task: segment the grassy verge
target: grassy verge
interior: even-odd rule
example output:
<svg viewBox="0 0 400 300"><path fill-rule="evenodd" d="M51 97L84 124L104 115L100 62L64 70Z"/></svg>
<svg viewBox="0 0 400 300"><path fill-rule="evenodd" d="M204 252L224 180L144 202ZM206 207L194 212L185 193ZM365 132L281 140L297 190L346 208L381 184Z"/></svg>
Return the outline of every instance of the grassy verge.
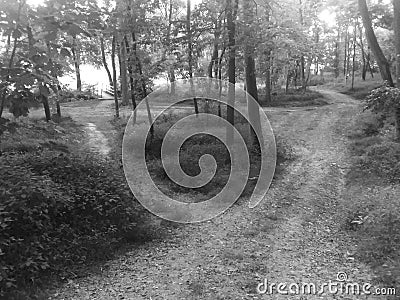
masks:
<svg viewBox="0 0 400 300"><path fill-rule="evenodd" d="M364 81L358 77L355 78L354 87L352 90L351 83L351 79L348 79L347 84L344 78L333 79L329 82L325 83L324 86L344 94L351 96L356 99L361 100L365 99L370 92L372 90L382 85L383 83L379 74L375 74L373 78L369 77Z"/></svg>
<svg viewBox="0 0 400 300"><path fill-rule="evenodd" d="M301 90L289 90L287 94L284 90L277 90L272 93L272 99L271 103L266 104L266 106L271 107L296 107L315 106L319 106L328 104L324 99L323 95L318 92L309 90L303 93ZM264 99L264 95L260 94L260 99Z"/></svg>
<svg viewBox="0 0 400 300"><path fill-rule="evenodd" d="M131 236L145 211L133 199L120 166L113 161L101 160L88 154L79 145L85 136L80 128L71 119L65 118L56 123L47 123L42 120L33 120L26 118L14 123L0 118L0 267L0 299L29 299L37 297L42 283L64 277L70 278L71 267L81 267L96 261L111 258L116 248L127 236Z"/></svg>
<svg viewBox="0 0 400 300"><path fill-rule="evenodd" d="M400 148L400 144L394 141L394 135L393 120L387 119L381 115L366 112L359 115L355 120L349 134L351 142L349 146L353 159L353 164L347 176L348 198L351 203L351 207L347 213L345 228L356 240L357 248L356 257L372 267L377 276L376 284L386 287L396 287L398 292L400 285Z"/></svg>

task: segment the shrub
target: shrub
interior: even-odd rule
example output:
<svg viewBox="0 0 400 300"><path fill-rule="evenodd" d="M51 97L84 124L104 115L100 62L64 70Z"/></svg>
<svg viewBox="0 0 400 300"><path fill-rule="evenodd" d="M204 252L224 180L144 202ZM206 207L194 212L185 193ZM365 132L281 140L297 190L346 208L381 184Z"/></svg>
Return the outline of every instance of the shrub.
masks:
<svg viewBox="0 0 400 300"><path fill-rule="evenodd" d="M375 112L381 112L390 113L394 111L394 108L400 108L400 88L391 87L386 81L385 84L371 91L365 101L366 102L364 110L371 110Z"/></svg>
<svg viewBox="0 0 400 300"><path fill-rule="evenodd" d="M0 296L4 296L7 291L36 280L45 272L55 271L61 266L74 262L83 262L88 258L96 255L96 251L105 245L105 237L109 237L108 243L116 242L121 234L132 229L138 220L138 208L133 201L122 171L109 163L95 160L91 157L67 156L55 151L44 150L40 152L29 152L21 154L11 153L3 154L0 158L0 266Z"/></svg>
<svg viewBox="0 0 400 300"><path fill-rule="evenodd" d="M400 178L400 144L394 142L386 141L379 144L375 144L367 148L365 152L362 162L364 165L368 165L368 169L374 172L383 177L385 177L392 181L398 181Z"/></svg>

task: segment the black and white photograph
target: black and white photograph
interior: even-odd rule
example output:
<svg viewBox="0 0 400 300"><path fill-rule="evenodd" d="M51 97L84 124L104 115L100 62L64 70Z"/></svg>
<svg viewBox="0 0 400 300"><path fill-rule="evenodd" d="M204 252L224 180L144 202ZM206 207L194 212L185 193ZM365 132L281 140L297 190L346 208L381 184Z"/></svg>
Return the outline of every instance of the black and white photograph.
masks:
<svg viewBox="0 0 400 300"><path fill-rule="evenodd" d="M391 300L400 299L400 0L0 0L0 300L309 300L318 299Z"/></svg>

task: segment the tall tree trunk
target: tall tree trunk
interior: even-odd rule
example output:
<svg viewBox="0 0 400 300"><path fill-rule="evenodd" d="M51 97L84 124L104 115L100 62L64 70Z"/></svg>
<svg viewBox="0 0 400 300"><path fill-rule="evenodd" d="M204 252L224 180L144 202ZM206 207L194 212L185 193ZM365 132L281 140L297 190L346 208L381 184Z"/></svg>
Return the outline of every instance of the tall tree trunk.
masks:
<svg viewBox="0 0 400 300"><path fill-rule="evenodd" d="M14 37L13 43L13 47L9 61L8 66L6 78L6 83L9 79L9 77L11 69L12 68L16 52L18 39L18 35L15 34ZM19 4L17 14L17 18L14 26L14 30L17 30L19 25L22 7L24 6L25 2L26 1L20 1ZM0 108L0 117L1 119L2 115L4 108L6 97L6 88L5 86L2 92L1 91ZM8 45L10 44L10 40L11 32L8 38L7 43Z"/></svg>
<svg viewBox="0 0 400 300"><path fill-rule="evenodd" d="M264 53L265 65L265 97L264 101L267 103L271 103L272 100L271 95L271 49L269 48L268 47ZM270 21L270 8L267 8L266 13L266 19L269 24Z"/></svg>
<svg viewBox="0 0 400 300"><path fill-rule="evenodd" d="M115 117L118 118L119 118L119 107L117 91L117 76L115 59L116 53L116 45L117 41L116 34L115 32L112 39L112 48L111 59L112 63L113 83L113 91L114 95L115 111Z"/></svg>
<svg viewBox="0 0 400 300"><path fill-rule="evenodd" d="M302 88L303 92L305 92L306 86L305 67L305 58L303 54L302 54L300 58L300 71L302 83ZM303 12L302 4L303 6L302 0L299 0L299 10L300 24L303 28L304 25Z"/></svg>
<svg viewBox="0 0 400 300"><path fill-rule="evenodd" d="M219 37L220 35L220 28L218 20L215 20L214 39L213 46L213 50L210 63L209 62L208 71L208 77L212 78L213 76L213 74L217 68L218 60ZM214 68L215 65L215 70Z"/></svg>
<svg viewBox="0 0 400 300"><path fill-rule="evenodd" d="M339 77L340 72L339 68L340 62L340 49L339 45L341 36L340 35L340 29L338 29L337 41L335 43L335 58L334 62L335 78Z"/></svg>
<svg viewBox="0 0 400 300"><path fill-rule="evenodd" d="M59 117L61 117L61 113L60 100L59 92L61 88L59 84L57 73L56 73L53 68L50 72L52 76L56 79L57 82L57 86L54 90L56 94L55 105L56 103L56 112ZM50 43L46 41L47 53L49 60L49 64L53 65L53 60L51 50ZM28 34L29 43L29 50L34 44L33 35L30 27L28 26L27 30Z"/></svg>
<svg viewBox="0 0 400 300"><path fill-rule="evenodd" d="M271 51L272 50L268 49L265 54L266 65L265 68L265 103L271 103L272 100L271 95Z"/></svg>
<svg viewBox="0 0 400 300"><path fill-rule="evenodd" d="M232 126L227 126L227 141L228 145L233 144L234 140L234 136L233 127L235 123L234 120L235 89L236 75L236 60L235 62L236 55L236 51L235 47L236 43L235 36L236 30L236 26L234 17L234 13L233 0L227 0L226 12L227 18L228 40L229 55L228 60L228 75L229 81L228 94L227 117L226 115L227 120ZM235 6L236 4L237 6L238 0L236 0Z"/></svg>
<svg viewBox="0 0 400 300"><path fill-rule="evenodd" d="M354 86L355 70L355 66L356 48L357 30L357 22L356 20L354 26L353 43L353 47L352 64L352 78L351 89L354 90Z"/></svg>
<svg viewBox="0 0 400 300"><path fill-rule="evenodd" d="M120 48L120 74L121 88L121 92L122 104L126 106L127 104L128 106L128 90L127 69L127 52L125 40L125 36L121 39Z"/></svg>
<svg viewBox="0 0 400 300"><path fill-rule="evenodd" d="M285 88L285 94L288 94L289 90L290 78L290 68L287 64L286 69L286 73Z"/></svg>
<svg viewBox="0 0 400 300"><path fill-rule="evenodd" d="M398 0L393 0L394 16L394 20L393 24L395 36L396 61L396 87L400 89L400 1ZM400 141L400 104L397 104L394 108L394 112L396 123L396 136L398 141Z"/></svg>
<svg viewBox="0 0 400 300"><path fill-rule="evenodd" d="M135 112L136 107L137 107L135 94L136 90L136 84L134 78L133 66L134 67L133 61L134 61L129 44L129 42L127 37L125 34L124 38L125 44L127 50L128 62L128 70L130 87L131 97L131 101L134 112L134 119L136 122L136 110Z"/></svg>
<svg viewBox="0 0 400 300"><path fill-rule="evenodd" d="M221 98L222 92L222 63L224 55L226 51L226 47L224 46L219 57L218 62L218 70L219 88L219 98ZM221 104L222 103L218 102L218 116L221 117L222 117Z"/></svg>
<svg viewBox="0 0 400 300"><path fill-rule="evenodd" d="M189 75L191 87L192 91L193 89L193 80L192 82L193 74L193 49L192 40L191 19L191 0L187 0L187 15L186 22L188 50L188 57ZM193 102L194 100L194 105L196 116L199 112L197 100L194 96Z"/></svg>
<svg viewBox="0 0 400 300"><path fill-rule="evenodd" d="M103 36L100 36L100 46L101 50L102 62L108 76L110 87L113 83L113 79L110 71L106 60L105 49L104 40Z"/></svg>
<svg viewBox="0 0 400 300"><path fill-rule="evenodd" d="M50 108L49 104L48 99L46 96L42 95L40 95L41 101L42 101L45 113L46 120L48 123L51 119L51 115Z"/></svg>
<svg viewBox="0 0 400 300"><path fill-rule="evenodd" d="M366 60L366 56L364 47L363 36L363 31L362 27L358 22L358 27L359 31L360 41L359 45L361 50L362 58L362 63L363 63L362 67L362 71L361 76L363 81L367 80L366 79L367 67Z"/></svg>
<svg viewBox="0 0 400 300"><path fill-rule="evenodd" d="M73 38L73 42L71 50L72 50L73 57L75 70L76 76L77 91L81 91L82 87L80 69L80 51L77 43L77 39L75 35Z"/></svg>
<svg viewBox="0 0 400 300"><path fill-rule="evenodd" d="M137 52L137 45L136 36L134 31L132 31L131 36L132 36L133 48L134 55L138 72L139 72L141 84L143 96L145 100L148 117L150 126L151 142L149 143L151 143L154 137L154 126L153 122L150 108L149 103L147 97L148 93L147 91L146 84L144 76L141 62Z"/></svg>
<svg viewBox="0 0 400 300"><path fill-rule="evenodd" d="M366 55L366 57L367 67L370 72L372 78L374 78L374 74L371 66L371 60L370 47L368 47L368 51Z"/></svg>
<svg viewBox="0 0 400 300"><path fill-rule="evenodd" d="M171 38L172 23L173 7L173 1L171 0L169 1L168 20L168 24L166 38L166 48L163 54L163 59L167 59L166 58L168 52L168 55L172 55ZM170 91L172 95L175 95L175 74L174 67L175 69L174 63L173 63L168 66L168 78L170 82L171 86L171 91Z"/></svg>
<svg viewBox="0 0 400 300"><path fill-rule="evenodd" d="M245 34L246 38L245 43L245 67L246 89L247 93L252 97L258 102L258 93L256 79L256 70L254 57L255 47L255 38L253 33L251 24L254 22L254 14L252 4L249 2L252 0L245 0L243 5L244 15L244 20L248 27L245 30ZM258 141L257 134L261 135L261 124L259 110L259 106L252 101L247 101L249 117L251 124L250 126L251 142L252 145L256 146Z"/></svg>
<svg viewBox="0 0 400 300"><path fill-rule="evenodd" d="M394 85L393 82L390 70L390 66L381 48L380 47L372 27L372 23L369 14L367 5L365 0L358 0L359 9L362 17L363 23L365 30L368 43L375 57L379 67L381 75L383 80L387 81L392 86Z"/></svg>
<svg viewBox="0 0 400 300"><path fill-rule="evenodd" d="M344 27L346 28L344 44L344 52L343 69L343 74L346 79L347 77L347 72L348 72L347 68L347 64L348 48L347 49L348 43L348 26Z"/></svg>

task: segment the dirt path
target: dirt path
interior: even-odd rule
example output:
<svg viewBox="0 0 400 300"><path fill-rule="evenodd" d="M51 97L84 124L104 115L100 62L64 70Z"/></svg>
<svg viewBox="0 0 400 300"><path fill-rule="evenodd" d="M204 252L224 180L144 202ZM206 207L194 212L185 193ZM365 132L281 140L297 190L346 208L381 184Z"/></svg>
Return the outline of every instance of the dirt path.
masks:
<svg viewBox="0 0 400 300"><path fill-rule="evenodd" d="M367 299L366 297L340 294L308 295L260 295L257 291L257 285L267 279L269 283L312 283L316 285L337 281L337 273L346 272L350 282L364 283L372 281L371 270L353 259L354 244L341 228L342 212L352 206L341 197L344 190L344 178L348 162L345 132L346 125L357 111L357 102L346 96L330 91L321 91L330 101L331 105L315 108L285 109L268 112L274 130L292 142L298 158L272 186L265 199L256 209L249 209L242 200L221 216L205 223L179 226L162 221L160 227L167 233L163 239L132 246L130 250L116 260L110 261L85 278L69 278L64 285L52 292L52 299L249 299ZM98 130L107 135L99 125L97 115L92 115L97 121L84 120L96 124Z"/></svg>

